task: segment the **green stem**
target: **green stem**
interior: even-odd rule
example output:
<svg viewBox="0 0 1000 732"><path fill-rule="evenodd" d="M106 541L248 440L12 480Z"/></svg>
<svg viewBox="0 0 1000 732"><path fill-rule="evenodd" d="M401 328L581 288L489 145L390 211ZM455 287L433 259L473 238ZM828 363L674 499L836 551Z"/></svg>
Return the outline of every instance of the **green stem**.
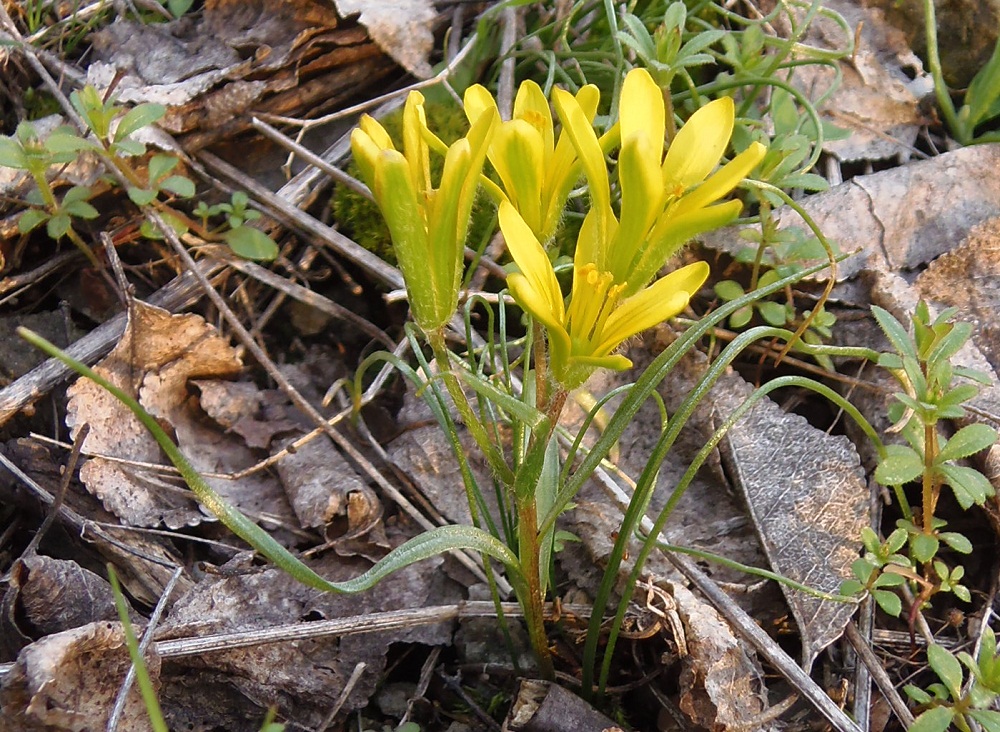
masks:
<svg viewBox="0 0 1000 732"><path fill-rule="evenodd" d="M485 428L474 412L457 378L451 370L451 353L446 345L443 331L439 330L426 335L437 363L440 375L463 422L486 458L491 468L500 480L507 485L512 485L515 477L494 443L489 437Z"/></svg>
<svg viewBox="0 0 1000 732"><path fill-rule="evenodd" d="M923 523L923 533L928 536L932 536L935 531L933 524L933 519L939 492L939 486L934 465L938 452L938 445L936 425L928 422L924 427L924 469L922 479Z"/></svg>
<svg viewBox="0 0 1000 732"><path fill-rule="evenodd" d="M969 141L967 132L960 123L946 83L944 79L939 56L936 21L936 14L934 0L924 0L923 4L925 15L925 31L929 69L932 76L936 98L947 126L961 144L966 145Z"/></svg>

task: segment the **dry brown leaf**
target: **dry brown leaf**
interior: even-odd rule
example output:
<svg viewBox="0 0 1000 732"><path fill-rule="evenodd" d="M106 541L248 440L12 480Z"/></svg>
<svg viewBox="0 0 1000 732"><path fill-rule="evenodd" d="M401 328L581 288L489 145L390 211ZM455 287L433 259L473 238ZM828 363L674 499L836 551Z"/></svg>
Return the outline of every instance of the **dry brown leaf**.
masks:
<svg viewBox="0 0 1000 732"><path fill-rule="evenodd" d="M3 597L0 621L0 650L16 652L35 639L98 621L116 619L117 615L111 586L105 579L82 567L74 561L56 559L42 555L34 555L16 561L10 569L8 587Z"/></svg>
<svg viewBox="0 0 1000 732"><path fill-rule="evenodd" d="M340 13L344 17L360 13L359 22L367 28L371 37L384 52L417 78L429 78L433 73L428 59L434 43L433 29L436 12L432 3L427 0L332 0Z"/></svg>
<svg viewBox="0 0 1000 732"><path fill-rule="evenodd" d="M138 398L154 415L174 427L182 444L206 439L190 409L186 385L189 378L234 375L242 368L239 359L226 341L198 315L173 315L137 301L120 344L94 369L118 387ZM127 523L146 527L163 523L172 528L198 523L203 517L188 491L154 484L148 479L140 479L129 465L102 457L89 458L80 470L81 481L107 508ZM161 464L160 447L127 407L88 379L80 379L68 390L67 423L74 437L85 422L92 427L83 447L85 452L131 461ZM217 446L206 454L189 455L196 467L205 470L204 461L219 451ZM223 489L232 496L231 486L222 485Z"/></svg>
<svg viewBox="0 0 1000 732"><path fill-rule="evenodd" d="M451 624L438 624L386 632L261 645L172 660L169 674L164 674L165 695L182 700L173 690L176 683L187 691L179 710L189 717L204 709L199 726L224 711L202 704L201 695L222 680L238 688L245 697L263 709L275 703L287 720L315 729L338 700L357 663L363 662L368 666L348 698L343 710L362 708L382 679L388 645L402 641L430 645L450 643ZM414 608L460 601L462 590L440 571L444 559L439 557L408 567L380 582L372 591L356 595L338 595L320 592L302 585L278 569L257 571L235 560L221 569L222 575L207 575L194 589L177 602L157 639L256 629L293 623L353 616L400 608ZM308 562L314 570L333 581L346 580L369 568L369 562L330 556ZM187 685L192 677L202 680L205 690ZM174 709L165 705L165 713L172 722Z"/></svg>
<svg viewBox="0 0 1000 732"><path fill-rule="evenodd" d="M0 694L0 732L80 732L105 729L111 709L122 682L131 664L121 625L116 622L98 622L43 638L22 650L13 668L4 676ZM138 687L132 686L118 729L140 732L152 729ZM148 651L144 659L155 689L159 684L160 657Z"/></svg>
<svg viewBox="0 0 1000 732"><path fill-rule="evenodd" d="M766 696L761 669L755 659L748 655L747 645L735 637L729 624L709 605L698 598L682 584L670 582L668 586L684 628L688 655L681 658L680 689L679 707L699 727L718 731L746 729L748 723L764 711Z"/></svg>
<svg viewBox="0 0 1000 732"><path fill-rule="evenodd" d="M831 435L810 425L802 416L782 411L776 404L765 397L728 431L720 447L730 478L742 492L773 572L822 592L837 593L842 582L852 577L850 567L859 555L861 529L868 524L869 491L856 449L846 437ZM832 602L780 585L797 622L802 644L803 667L809 669L820 651L841 636L856 609L855 604ZM709 396L722 421L750 396L751 387L733 374L722 377Z"/></svg>

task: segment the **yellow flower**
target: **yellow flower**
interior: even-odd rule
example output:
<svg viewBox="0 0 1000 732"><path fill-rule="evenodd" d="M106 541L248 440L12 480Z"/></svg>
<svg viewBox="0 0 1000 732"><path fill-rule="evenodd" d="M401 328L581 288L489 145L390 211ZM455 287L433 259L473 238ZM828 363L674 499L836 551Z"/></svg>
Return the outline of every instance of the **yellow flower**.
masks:
<svg viewBox="0 0 1000 732"><path fill-rule="evenodd" d="M575 258L572 290L568 307L564 305L562 294L549 258L528 225L509 202L500 203L499 221L509 250L519 270L508 275L507 284L517 303L547 330L550 366L554 378L569 390L578 387L598 368L621 370L631 367L629 359L615 352L623 342L635 335L681 312L708 276L709 268L705 262L694 263L669 274L628 297L623 297L627 286L616 283L612 274L581 258L579 247Z"/></svg>
<svg viewBox="0 0 1000 732"><path fill-rule="evenodd" d="M580 175L580 166L573 146L564 133L556 140L550 107L540 87L528 79L520 85L514 102L513 119L500 123L489 147L489 159L501 181L505 196L517 210L539 240L545 244L554 233L560 221L566 199ZM465 92L464 103L467 117L472 123L488 110L498 113L494 97L481 85L473 85ZM574 99L588 125L593 121L599 100L599 90L592 84L581 88Z"/></svg>
<svg viewBox="0 0 1000 732"><path fill-rule="evenodd" d="M619 108L620 150L617 167L621 194L621 223L612 211L609 184L601 146L590 123L572 95L555 89L553 100L560 119L581 160L589 183L592 205L581 230L579 246L584 248L583 260L595 263L599 270L610 272L626 297L637 292L682 245L698 234L727 224L739 214L740 201L715 202L730 192L762 159L767 149L757 142L712 174L728 146L734 124L734 103L728 96L709 103L693 114L664 153L665 115L662 92L645 69L634 69L625 78Z"/></svg>
<svg viewBox="0 0 1000 732"><path fill-rule="evenodd" d="M490 138L497 120L495 111L480 115L465 136L448 147L428 129L421 93L413 91L406 100L403 117L403 153L397 151L385 129L374 119L365 114L351 136L352 150L363 180L371 189L389 228L398 262L404 278L413 319L426 332L437 330L450 320L456 310L468 224ZM438 189L431 182L429 154L431 146L446 156Z"/></svg>

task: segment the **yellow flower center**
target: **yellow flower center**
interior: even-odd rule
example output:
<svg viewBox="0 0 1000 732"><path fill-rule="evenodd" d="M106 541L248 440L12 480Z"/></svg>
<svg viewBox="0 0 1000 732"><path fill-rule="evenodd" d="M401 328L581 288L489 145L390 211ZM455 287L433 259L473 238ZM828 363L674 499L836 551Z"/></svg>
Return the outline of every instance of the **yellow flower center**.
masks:
<svg viewBox="0 0 1000 732"><path fill-rule="evenodd" d="M585 353L591 352L594 346L601 341L606 321L618 303L625 288L624 284L614 285L614 277L611 273L599 271L594 264L590 263L583 266L579 272L575 274L573 290L567 314L567 330L570 336L574 352Z"/></svg>
<svg viewBox="0 0 1000 732"><path fill-rule="evenodd" d="M548 125L545 117L540 111L528 109L524 111L521 118L540 131L543 131Z"/></svg>

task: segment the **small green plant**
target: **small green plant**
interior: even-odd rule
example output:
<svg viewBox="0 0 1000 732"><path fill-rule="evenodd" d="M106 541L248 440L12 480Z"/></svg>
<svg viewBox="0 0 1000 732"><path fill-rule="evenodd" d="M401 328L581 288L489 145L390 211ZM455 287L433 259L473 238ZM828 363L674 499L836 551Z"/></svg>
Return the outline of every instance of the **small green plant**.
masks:
<svg viewBox="0 0 1000 732"><path fill-rule="evenodd" d="M96 219L99 214L91 202L93 190L85 186L73 186L60 195L49 180L50 171L83 155L92 155L127 181L126 194L138 208L153 207L179 235L196 224L172 203L176 199L190 199L196 194L195 184L190 178L176 173L181 160L172 154L157 154L150 156L145 166L141 164L146 155L146 145L133 136L164 116L165 108L158 104L141 104L129 109L119 105L113 98L103 99L91 85L70 94L71 103L88 130L85 136L69 126L61 126L41 140L30 122L22 122L12 136L0 138L0 166L26 170L36 185L23 201L29 206L17 222L21 233L27 233L45 223L48 236L56 241L65 236L86 255L97 268L99 260L77 230L76 221ZM245 224L261 214L249 208L247 194L236 192L230 203L196 209L195 214L204 222L199 232L205 239L225 241L239 256L255 259L274 259L278 251L276 244L262 232ZM214 229L207 229L207 217L201 215L209 211L214 216L224 216L224 224ZM148 238L162 238L162 234L147 221L140 231ZM116 178L107 176L113 184Z"/></svg>
<svg viewBox="0 0 1000 732"><path fill-rule="evenodd" d="M974 546L964 534L943 530L948 523L935 514L943 487L948 486L962 509L982 504L995 493L989 481L977 468L957 463L986 449L997 441L997 431L984 423L964 426L948 439L939 434L940 422L965 416L964 403L975 397L987 377L973 370L954 366L951 360L972 333L969 324L952 322L953 308L932 319L926 303L920 302L911 318L912 328L910 332L886 310L873 306L874 315L896 352L882 354L877 362L892 374L903 389L897 393L889 414L906 443L885 446L873 477L880 483L893 488L902 515L890 537L880 543L875 533L867 528L862 538L867 553L852 566L856 578L843 584L844 595L868 591L887 614L898 615L902 606L890 589L907 581L918 591L910 613L911 625L920 609L935 595L948 592L965 603L971 600L970 590L961 582L966 572L962 566L951 566L939 555L943 546L960 555L970 555ZM912 509L902 487L915 481L921 485L921 504L917 512Z"/></svg>
<svg viewBox="0 0 1000 732"><path fill-rule="evenodd" d="M927 649L928 664L939 680L925 690L911 684L903 688L906 694L925 709L909 728L910 732L944 732L953 726L964 732L969 732L977 726L988 732L1000 732L1000 713L990 708L1000 694L1000 663L994 631L987 626L983 632L979 650L975 658L963 651L955 655L940 645L932 644ZM963 664L969 673L968 683L962 668Z"/></svg>
<svg viewBox="0 0 1000 732"><path fill-rule="evenodd" d="M996 44L990 59L977 73L967 87L961 107L957 111L944 77L939 56L935 4L933 0L924 0L925 31L929 69L933 79L936 98L947 127L956 140L963 145L1000 141L1000 132L993 130L976 135L977 128L1000 117L1000 39Z"/></svg>
<svg viewBox="0 0 1000 732"><path fill-rule="evenodd" d="M908 536L904 529L896 529L885 541L880 542L877 534L869 527L865 527L862 531L861 539L866 553L854 562L851 567L855 579L845 581L840 588L843 595L859 595L865 592L869 593L883 611L894 617L898 617L902 609L901 599L896 591L886 588L896 588L905 582L907 578L915 577L911 561L908 557L898 553L906 543Z"/></svg>

